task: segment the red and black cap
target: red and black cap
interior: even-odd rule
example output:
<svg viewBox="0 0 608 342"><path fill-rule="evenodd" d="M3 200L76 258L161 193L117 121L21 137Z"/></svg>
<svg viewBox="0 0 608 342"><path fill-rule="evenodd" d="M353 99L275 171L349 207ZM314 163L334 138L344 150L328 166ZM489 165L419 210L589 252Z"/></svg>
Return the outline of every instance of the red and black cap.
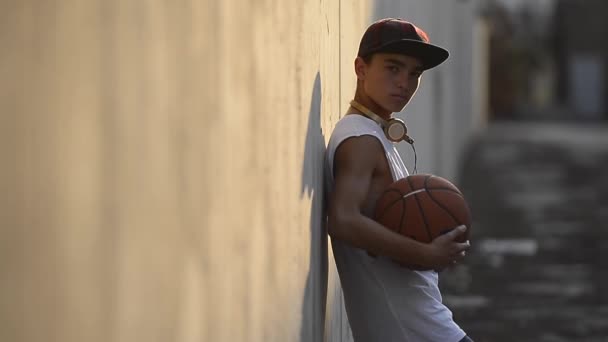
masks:
<svg viewBox="0 0 608 342"><path fill-rule="evenodd" d="M386 18L375 22L368 27L361 40L358 53L358 57L365 57L378 52L403 54L418 58L422 63L425 70L435 67L445 61L449 56L449 52L444 48L431 44L427 34L421 29L411 23L401 19L390 18Z"/></svg>

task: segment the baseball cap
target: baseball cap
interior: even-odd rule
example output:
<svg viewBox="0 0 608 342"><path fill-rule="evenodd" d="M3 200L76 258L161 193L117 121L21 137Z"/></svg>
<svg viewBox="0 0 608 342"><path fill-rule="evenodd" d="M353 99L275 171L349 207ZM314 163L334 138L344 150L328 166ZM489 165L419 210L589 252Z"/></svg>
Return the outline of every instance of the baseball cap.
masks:
<svg viewBox="0 0 608 342"><path fill-rule="evenodd" d="M361 40L358 52L358 57L366 57L374 53L383 52L404 54L418 58L422 63L425 70L435 67L445 61L449 57L449 52L445 49L436 45L431 44L427 34L420 28L409 22L399 18L385 18L372 23L365 32Z"/></svg>

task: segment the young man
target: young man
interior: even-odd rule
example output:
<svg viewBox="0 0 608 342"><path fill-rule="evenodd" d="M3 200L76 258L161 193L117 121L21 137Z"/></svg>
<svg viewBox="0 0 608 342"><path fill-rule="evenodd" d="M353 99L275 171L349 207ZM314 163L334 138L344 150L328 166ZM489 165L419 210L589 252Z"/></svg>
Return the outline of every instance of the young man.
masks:
<svg viewBox="0 0 608 342"><path fill-rule="evenodd" d="M355 96L346 114L336 125L329 142L326 164L329 195L328 229L343 290L348 318L356 342L448 342L471 341L453 320L451 311L442 304L437 271L455 263L463 256L470 243L458 243L454 239L465 230L465 226L459 226L427 245L393 232L371 219L375 201L384 188L394 181L407 176L408 172L394 145L397 140L408 140L405 128L391 118L393 112L400 112L416 92L423 71L434 67L446 60L449 54L445 49L430 44L428 37L421 29L406 21L390 18L374 22L363 35L354 65L358 81Z"/></svg>

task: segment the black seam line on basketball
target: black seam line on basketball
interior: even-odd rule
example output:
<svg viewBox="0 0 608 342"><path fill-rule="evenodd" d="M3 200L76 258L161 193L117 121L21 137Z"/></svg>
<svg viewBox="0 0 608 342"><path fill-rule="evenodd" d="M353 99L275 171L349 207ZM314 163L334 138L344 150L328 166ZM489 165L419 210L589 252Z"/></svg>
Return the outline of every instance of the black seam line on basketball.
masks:
<svg viewBox="0 0 608 342"><path fill-rule="evenodd" d="M382 213L377 219L378 220L386 214L395 203L400 202L402 206L401 215L397 232L401 234L403 227L403 222L405 218L406 213L406 209L407 207L405 201L402 200L403 196L404 196L400 190L396 189L388 189L383 192L380 197L384 196L385 195L390 192L397 192L399 196L397 199L391 202L386 206L385 207ZM378 209L376 208L375 207L374 212Z"/></svg>
<svg viewBox="0 0 608 342"><path fill-rule="evenodd" d="M458 195L463 198L465 198L464 197L462 193L451 188L442 187L438 187L428 188L427 186L426 190L437 190L442 191L451 192Z"/></svg>
<svg viewBox="0 0 608 342"><path fill-rule="evenodd" d="M432 192L427 192L429 196L430 199L434 202L442 209L451 217L455 224L455 225L459 225L460 224L456 218L449 210L446 206L441 204L440 202L435 199L431 193ZM451 191L441 190L439 191L454 192L452 191Z"/></svg>
<svg viewBox="0 0 608 342"><path fill-rule="evenodd" d="M398 201L402 204L401 217L399 223L398 233L401 234L402 234L402 230L404 229L404 219L405 221L407 207L406 202L405 200ZM403 194L402 197L403 199Z"/></svg>
<svg viewBox="0 0 608 342"><path fill-rule="evenodd" d="M377 198L380 198L390 192L395 192L399 194L399 197L384 207L384 209L382 212L376 219L379 220L387 213L392 206L396 203L400 201L403 194L399 189L387 189L389 190L384 190L380 196ZM405 208L401 211L401 215L402 219L405 214ZM403 221L398 221L400 222L399 233L401 232L401 222ZM375 212L378 208L375 208L374 211ZM401 205L406 205L402 203Z"/></svg>
<svg viewBox="0 0 608 342"><path fill-rule="evenodd" d="M396 200L393 201L386 205L383 211L379 217L376 218L379 219L396 203L401 200L401 199L403 195L398 189L386 189L379 197L379 198L383 197L386 193L393 192L397 192L399 195ZM377 206L374 210L375 213L378 208L377 209Z"/></svg>
<svg viewBox="0 0 608 342"><path fill-rule="evenodd" d="M420 201L418 197L418 193L416 193L415 195L414 193L414 198L418 207L418 210L421 214L425 227L424 227L427 234L429 238L429 241L432 241L432 235L430 231L428 221L420 203ZM426 186L428 179L433 176L427 175L424 179L424 187L426 191ZM411 189L415 189L414 188L412 184L411 178L408 178L408 182L410 186Z"/></svg>
<svg viewBox="0 0 608 342"><path fill-rule="evenodd" d="M457 194L461 197L464 198L463 194L458 190L455 190L451 188L441 187L433 188L429 188L428 183L430 179L430 178L434 178L436 176L430 175L429 176L425 178L424 187L427 191L430 190L443 190L450 191Z"/></svg>

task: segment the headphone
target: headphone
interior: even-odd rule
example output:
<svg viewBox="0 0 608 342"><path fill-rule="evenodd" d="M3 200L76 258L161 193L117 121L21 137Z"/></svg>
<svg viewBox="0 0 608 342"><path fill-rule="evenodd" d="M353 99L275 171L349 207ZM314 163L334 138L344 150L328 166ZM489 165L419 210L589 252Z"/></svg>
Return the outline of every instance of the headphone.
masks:
<svg viewBox="0 0 608 342"><path fill-rule="evenodd" d="M381 126L388 140L397 143L403 141L405 141L413 146L414 140L407 135L407 128L404 121L400 119L396 118L392 118L387 121L379 116L363 105L354 100L353 99L350 103L351 106L361 112L365 116L371 119L377 123Z"/></svg>

